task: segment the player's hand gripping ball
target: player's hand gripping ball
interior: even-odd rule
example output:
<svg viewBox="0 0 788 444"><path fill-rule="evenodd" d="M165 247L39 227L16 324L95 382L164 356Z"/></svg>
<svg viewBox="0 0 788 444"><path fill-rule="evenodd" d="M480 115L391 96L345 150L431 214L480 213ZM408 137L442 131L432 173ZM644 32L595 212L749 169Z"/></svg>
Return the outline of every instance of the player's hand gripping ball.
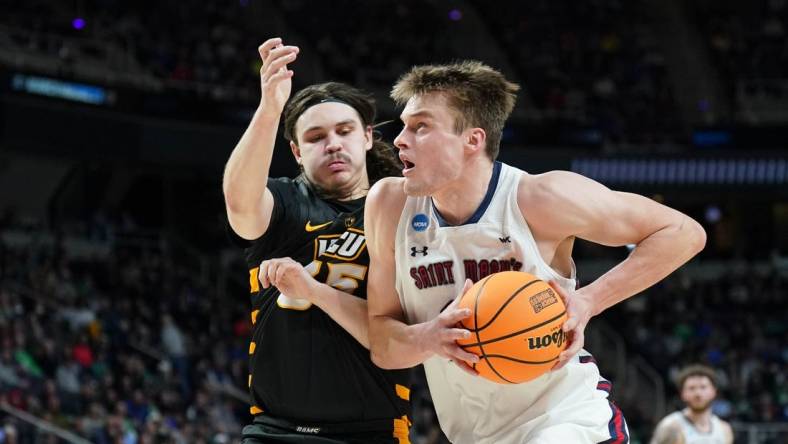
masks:
<svg viewBox="0 0 788 444"><path fill-rule="evenodd" d="M560 296L545 282L528 273L513 271L506 271L493 274L477 282L462 298L458 308L470 308L471 316L460 323L471 332L470 338L456 341L462 349L480 356L479 362L472 366L485 378L498 383L521 383L537 378L551 369L567 345L566 333L561 330L567 318L566 307Z"/></svg>

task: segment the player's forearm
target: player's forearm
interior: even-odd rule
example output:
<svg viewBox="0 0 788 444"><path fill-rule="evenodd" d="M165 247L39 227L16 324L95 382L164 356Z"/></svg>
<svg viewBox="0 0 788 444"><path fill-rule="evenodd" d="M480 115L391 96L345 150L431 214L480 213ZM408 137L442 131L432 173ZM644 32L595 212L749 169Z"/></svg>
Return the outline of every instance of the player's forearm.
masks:
<svg viewBox="0 0 788 444"><path fill-rule="evenodd" d="M370 320L370 348L372 361L381 368L388 369L399 369L413 367L422 363L434 354L430 351L425 349L421 346L420 333L424 328L424 324L408 325L401 321L387 316L372 316Z"/></svg>
<svg viewBox="0 0 788 444"><path fill-rule="evenodd" d="M699 224L687 216L683 216L680 220L654 233L639 243L629 257L588 286L578 290L590 295L595 305L595 314L599 314L606 309L650 287L677 269L703 249L706 239L705 232Z"/></svg>
<svg viewBox="0 0 788 444"><path fill-rule="evenodd" d="M369 350L368 320L367 301L363 299L336 289L328 285L321 283L317 283L313 292L313 297L314 303L354 337L361 344Z"/></svg>
<svg viewBox="0 0 788 444"><path fill-rule="evenodd" d="M262 108L258 108L253 117L249 126L232 152L226 165L223 180L223 189L226 201L228 207L239 212L256 207L260 203L267 184L279 122L279 115L267 115Z"/></svg>

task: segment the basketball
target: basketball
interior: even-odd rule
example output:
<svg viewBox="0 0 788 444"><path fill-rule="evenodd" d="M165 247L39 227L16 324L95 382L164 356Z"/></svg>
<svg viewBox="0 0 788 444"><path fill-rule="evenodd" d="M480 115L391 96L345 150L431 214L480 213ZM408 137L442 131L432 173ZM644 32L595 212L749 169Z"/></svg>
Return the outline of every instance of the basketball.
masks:
<svg viewBox="0 0 788 444"><path fill-rule="evenodd" d="M560 329L567 318L565 305L560 296L546 283L528 272L506 271L493 274L477 282L461 299L459 307L471 309L471 316L460 323L462 327L472 332L469 338L457 341L461 348L480 357L479 361L473 366L482 376L494 382L505 384L516 384L534 379L550 370L557 361L560 353L567 345L566 334Z"/></svg>

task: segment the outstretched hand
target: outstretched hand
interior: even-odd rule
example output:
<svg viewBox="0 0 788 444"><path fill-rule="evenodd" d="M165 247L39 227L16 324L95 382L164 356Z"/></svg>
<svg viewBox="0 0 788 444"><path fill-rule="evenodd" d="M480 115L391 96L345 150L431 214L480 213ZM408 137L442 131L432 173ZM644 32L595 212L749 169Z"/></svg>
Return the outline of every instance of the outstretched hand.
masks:
<svg viewBox="0 0 788 444"><path fill-rule="evenodd" d="M295 61L300 49L296 46L283 46L281 38L276 37L266 41L257 48L263 63L260 70L261 88L261 101L260 108L265 112L278 117L282 112L291 92L293 71L288 69L288 64Z"/></svg>

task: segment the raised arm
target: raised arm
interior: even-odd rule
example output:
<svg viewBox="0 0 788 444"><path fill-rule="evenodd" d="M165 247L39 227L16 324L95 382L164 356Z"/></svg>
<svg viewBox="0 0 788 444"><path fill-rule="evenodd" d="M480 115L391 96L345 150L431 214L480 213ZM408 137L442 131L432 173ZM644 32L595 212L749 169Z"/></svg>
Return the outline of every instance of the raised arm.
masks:
<svg viewBox="0 0 788 444"><path fill-rule="evenodd" d="M268 228L274 204L273 196L266 186L271 163L280 116L291 91L293 71L287 69L287 64L295 61L299 48L292 46L283 46L280 38L268 39L258 49L264 64L260 72L262 93L260 103L247 129L232 152L225 168L223 180L223 189L228 219L233 230L241 237L250 240L259 238Z"/></svg>
<svg viewBox="0 0 788 444"><path fill-rule="evenodd" d="M460 349L455 341L470 334L467 330L454 328L455 324L471 314L467 309L462 310L456 309L456 303L451 305L432 321L411 325L406 324L401 304L396 289L395 239L397 226L406 198L402 188L402 179L383 179L373 186L366 200L365 215L365 231L370 258L367 294L369 318L369 340L372 361L381 368L393 369L413 367L436 355L462 361L477 362L477 357ZM467 366L460 364L462 368L473 373Z"/></svg>

